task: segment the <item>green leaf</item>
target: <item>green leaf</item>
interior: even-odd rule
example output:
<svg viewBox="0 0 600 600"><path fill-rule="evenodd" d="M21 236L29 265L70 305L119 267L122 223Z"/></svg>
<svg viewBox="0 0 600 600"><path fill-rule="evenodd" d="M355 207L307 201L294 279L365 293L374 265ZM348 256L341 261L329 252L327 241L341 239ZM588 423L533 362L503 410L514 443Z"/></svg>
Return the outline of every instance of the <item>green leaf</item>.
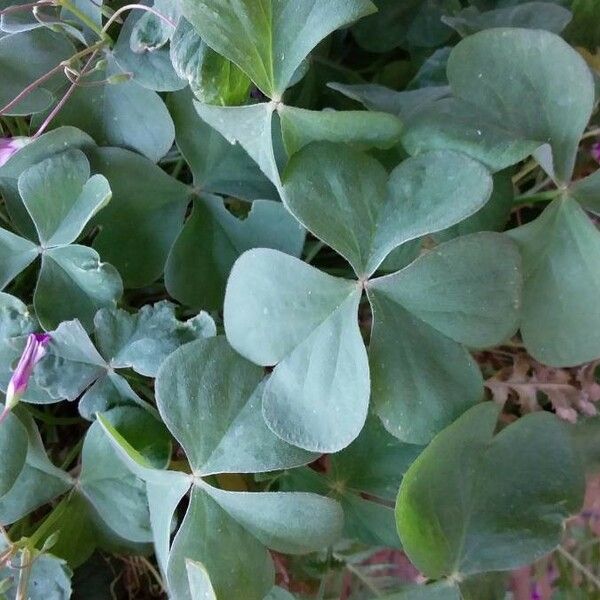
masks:
<svg viewBox="0 0 600 600"><path fill-rule="evenodd" d="M380 111L390 113L401 118L403 122L410 121L417 112L437 100L447 97L450 91L447 85L435 86L412 90L398 91L376 84L355 84L351 85L339 83L329 83L328 87L341 93L347 97L362 104L371 111Z"/></svg>
<svg viewBox="0 0 600 600"><path fill-rule="evenodd" d="M463 151L481 160L496 171L519 161L532 152L548 174L559 182L568 182L571 178L579 141L590 117L594 102L594 82L586 63L579 54L554 33L538 30L501 28L483 31L463 40L452 51L448 64L448 77L455 99L441 102L424 113L408 129L404 138L405 147L412 153L427 149L444 147Z"/></svg>
<svg viewBox="0 0 600 600"><path fill-rule="evenodd" d="M72 127L61 127L44 134L35 140L31 140L28 144L10 158L0 169L0 188L4 197L10 217L17 230L22 234L31 239L35 239L37 233L29 215L18 193L18 177L28 168L54 155L64 152L65 148L86 150L95 145L93 140L85 133Z"/></svg>
<svg viewBox="0 0 600 600"><path fill-rule="evenodd" d="M170 252L165 271L165 284L172 297L189 306L218 310L222 306L227 278L235 261L244 251L259 247L276 249L298 257L303 249L305 235L303 230L281 203L262 200L254 201L247 217L243 221L237 218L227 210L220 198L203 194L195 199L193 211Z"/></svg>
<svg viewBox="0 0 600 600"><path fill-rule="evenodd" d="M71 244L77 239L90 219L110 201L111 193L108 182L101 174L90 178L90 167L86 156L79 150L73 149L47 159L24 171L19 177L18 184L21 197L35 225L42 248Z"/></svg>
<svg viewBox="0 0 600 600"><path fill-rule="evenodd" d="M135 10L130 12L121 29L113 50L113 56L116 62L123 71L133 74L133 81L148 89L163 92L169 92L185 88L186 82L176 72L172 63L169 48L150 46L153 42L142 35L153 31L151 25L155 23L164 28L164 32L169 36L173 33L173 28L150 13ZM152 16L157 21L149 21Z"/></svg>
<svg viewBox="0 0 600 600"><path fill-rule="evenodd" d="M584 209L592 212L597 215L600 214L600 170L598 170L587 177L577 180L570 186L569 195L582 205Z"/></svg>
<svg viewBox="0 0 600 600"><path fill-rule="evenodd" d="M230 425L208 459L203 468L203 474L234 472L260 473L287 468L291 468L306 464L317 459L319 455L302 450L286 443L272 433L265 423L262 412L262 398L264 391L264 384L259 384L247 402L232 420Z"/></svg>
<svg viewBox="0 0 600 600"><path fill-rule="evenodd" d="M376 285L371 285L369 291L369 297L373 312L374 326L369 352L373 407L388 431L400 440L415 444L427 444L436 433L455 419L483 396L483 380L477 365L465 348L437 331L405 310Z"/></svg>
<svg viewBox="0 0 600 600"><path fill-rule="evenodd" d="M396 512L399 533L405 550L412 562L428 577L461 576L495 570L510 570L529 564L549 552L559 543L564 519L579 509L583 499L584 481L580 463L572 446L568 432L556 417L547 413L538 413L525 416L495 436L493 435L500 408L492 403L485 403L475 407L439 435L413 464L403 479L398 498Z"/></svg>
<svg viewBox="0 0 600 600"><path fill-rule="evenodd" d="M49 248L43 253L41 269L34 296L34 305L40 322L45 329L51 329L63 321L77 317L87 329L91 329L94 315L101 308L115 306L123 291L123 285L118 272L111 264L101 262L98 253L91 248L78 245Z"/></svg>
<svg viewBox="0 0 600 600"><path fill-rule="evenodd" d="M182 226L190 192L188 187L170 177L150 161L132 152L116 148L98 148L88 153L93 171L100 173L108 179L113 195L112 202L94 219L94 224L99 225L101 230L94 240L94 246L105 259L116 266L128 288L138 288L152 283L162 274L168 253Z"/></svg>
<svg viewBox="0 0 600 600"><path fill-rule="evenodd" d="M516 247L500 234L482 233L461 237L440 246L397 273L370 281L367 290L373 310L374 326L370 348L370 365L373 382L372 396L375 410L390 433L407 443L424 444L483 396L482 378L476 363L461 344L478 347L499 344L516 330L521 289L520 260ZM499 262L497 256L503 256L506 262Z"/></svg>
<svg viewBox="0 0 600 600"><path fill-rule="evenodd" d="M493 177L493 190L489 201L477 212L463 221L433 236L438 240L445 241L460 236L483 231L503 231L509 219L514 203L514 190L512 181L513 169L507 169L497 173Z"/></svg>
<svg viewBox="0 0 600 600"><path fill-rule="evenodd" d="M38 247L31 242L0 227L0 286L2 290L19 274L36 259L39 253Z"/></svg>
<svg viewBox="0 0 600 600"><path fill-rule="evenodd" d="M464 37L486 29L506 27L546 30L557 34L561 33L572 19L571 13L567 8L551 2L532 1L512 6L501 7L494 10L486 11L481 13L473 7L466 8L452 16L444 16L443 21Z"/></svg>
<svg viewBox="0 0 600 600"><path fill-rule="evenodd" d="M28 412L17 407L15 412L26 430L28 443L25 463L9 492L0 497L0 522L5 525L12 524L32 512L63 494L73 487L74 482L68 474L53 465L48 458L36 425Z"/></svg>
<svg viewBox="0 0 600 600"><path fill-rule="evenodd" d="M409 159L402 163L388 176L383 167L374 159L345 147L324 143L312 145L292 157L284 175L283 199L289 209L304 226L346 258L361 278L370 276L394 248L429 233L441 230L462 220L484 205L493 190L491 176L482 165L461 154L450 152L433 152Z"/></svg>
<svg viewBox="0 0 600 600"><path fill-rule="evenodd" d="M194 472L202 476L223 472L241 473L261 472L289 468L308 463L315 459L315 455L290 446L275 436L264 423L260 404L262 387L256 389L262 377L262 370L247 361L232 350L223 336L188 344L172 354L163 365L157 377L156 388L158 406L164 421L185 450ZM199 413L207 424L204 434L199 437L189 425Z"/></svg>
<svg viewBox="0 0 600 600"><path fill-rule="evenodd" d="M279 437L291 444L314 452L334 452L348 445L360 432L366 417L369 393L369 376L366 355L356 317L362 289L356 283L326 275L298 260L276 251L262 249L245 252L234 265L229 281L224 306L224 320L228 340L237 351L260 366L276 366L266 385L263 398L264 415L268 425Z"/></svg>
<svg viewBox="0 0 600 600"><path fill-rule="evenodd" d="M243 104L248 97L251 83L247 76L234 64L216 52L204 42L189 22L182 18L179 22L171 43L170 53L173 66L180 77L188 82L191 89L195 96L202 102L215 105L234 105Z"/></svg>
<svg viewBox="0 0 600 600"><path fill-rule="evenodd" d="M216 335L216 327L211 317L207 313L202 313L186 322L179 321L176 317L173 304L163 301L153 305L144 305L137 314L132 314L120 309L111 310L105 309L98 312L94 320L96 340L100 352L111 365L115 369L133 368L136 372L148 377L155 377L163 361L180 346L195 340L199 337L211 337Z"/></svg>
<svg viewBox="0 0 600 600"><path fill-rule="evenodd" d="M305 554L326 548L341 537L343 524L343 513L338 503L333 500L311 493L265 492L233 492L225 491L203 484L202 489L209 495L239 524L269 548L285 554Z"/></svg>
<svg viewBox="0 0 600 600"><path fill-rule="evenodd" d="M2 75L2 87L0 91L0 108L8 104L30 84L49 71L61 62L70 58L76 52L74 47L66 36L55 33L45 28L41 28L5 36L0 39L0 71ZM52 89L58 78L52 78L35 89L22 100L6 112L7 115L26 115L43 111L49 107L54 98Z"/></svg>
<svg viewBox="0 0 600 600"><path fill-rule="evenodd" d="M578 46L584 46L595 52L600 45L600 6L593 0L574 0L572 4L573 19L565 33L565 38L572 44Z"/></svg>
<svg viewBox="0 0 600 600"><path fill-rule="evenodd" d="M425 585L411 585L406 587L402 592L388 596L384 596L381 600L464 600L458 587L452 583L444 581Z"/></svg>
<svg viewBox="0 0 600 600"><path fill-rule="evenodd" d="M169 560L168 571L168 583L171 595L179 600L197 600L190 594L186 564L190 560L203 563L210 575L217 598L242 598L249 600L262 600L272 587L274 582L274 570L270 556L262 544L224 511L211 497L198 487L194 487L185 517L174 540Z"/></svg>
<svg viewBox="0 0 600 600"><path fill-rule="evenodd" d="M6 578L10 578L12 582L8 589L7 599L12 600L19 597L18 585L21 573L31 562L31 568L28 574L26 596L28 600L70 600L72 591L71 584L72 571L64 561L50 554L28 553L19 552L7 565L3 564L0 570L0 581Z"/></svg>
<svg viewBox="0 0 600 600"><path fill-rule="evenodd" d="M12 375L13 371L26 346L28 335L39 330L39 324L26 305L17 298L0 292L0 389L5 393ZM39 404L51 403L55 401L43 390L37 384L34 377L29 382L22 401Z"/></svg>
<svg viewBox="0 0 600 600"><path fill-rule="evenodd" d="M336 111L332 110L312 111L283 105L279 105L278 112L281 122L282 135L287 153L290 156L312 142L324 140L340 143L351 143L365 149L372 147L387 149L399 142L402 129L402 125L399 119L390 114L360 111Z"/></svg>
<svg viewBox="0 0 600 600"><path fill-rule="evenodd" d="M25 465L28 447L28 440L27 431L16 416L12 413L8 413L0 425L0 452L3 457L2 463L0 469L0 497L8 493L15 483ZM0 405L3 410L5 405Z"/></svg>
<svg viewBox="0 0 600 600"><path fill-rule="evenodd" d="M215 50L239 66L267 96L279 100L302 62L319 42L332 32L374 11L376 7L368 0L309 0L299 4L293 0L234 0L225 4L217 0L182 0L183 14L192 24L206 43Z"/></svg>
<svg viewBox="0 0 600 600"><path fill-rule="evenodd" d="M186 566L191 598L194 600L217 600L216 596L209 577L208 573L202 563L190 560L186 560Z"/></svg>
<svg viewBox="0 0 600 600"><path fill-rule="evenodd" d="M169 95L168 105L175 124L177 145L190 166L196 187L208 193L216 193L248 200L254 200L260 198L278 200L279 196L273 185L260 170L243 148L238 145L232 145L219 133L202 120L194 107L192 93L187 90Z"/></svg>
<svg viewBox="0 0 600 600"><path fill-rule="evenodd" d="M368 288L386 294L402 307L422 321L456 341L471 347L487 347L497 345L511 337L517 331L521 296L521 259L516 245L504 235L490 232L482 232L461 237L441 245L423 255L408 267L398 273L369 282ZM502 262L497 260L502 255Z"/></svg>
<svg viewBox="0 0 600 600"><path fill-rule="evenodd" d="M72 401L76 399L100 377L106 372L108 366L103 357L99 354L84 328L78 320L61 323L51 334L52 338L47 349L47 354L39 364L35 372L35 381L55 399L66 399Z"/></svg>
<svg viewBox="0 0 600 600"><path fill-rule="evenodd" d="M146 490L144 482L132 475L114 451L109 440L104 434L99 423L94 422L86 434L82 454L82 470L79 478L82 495L89 501L103 521L118 535L134 542L148 542L153 540L150 522L149 510L146 498Z"/></svg>
<svg viewBox="0 0 600 600"><path fill-rule="evenodd" d="M181 472L158 470L148 458L129 443L123 436L117 428L121 426L119 420L112 424L110 417L111 413L97 415L97 420L110 442L129 471L146 482L146 490L156 557L163 574L167 573L167 564L170 552L172 528L175 512L182 499L188 491L192 483L191 477Z"/></svg>
<svg viewBox="0 0 600 600"><path fill-rule="evenodd" d="M575 201L567 197L554 200L537 219L520 228L511 230L510 235L519 245L523 258L524 287L521 332L528 351L540 362L553 366L574 366L600 357L600 333L589 326L600 318L600 307L594 299L600 291L600 279L595 265L600 258L600 235L594 225Z"/></svg>
<svg viewBox="0 0 600 600"><path fill-rule="evenodd" d="M451 37L452 31L442 22L442 18L460 8L460 4L454 0L405 0L401 3L394 0L373 0L378 9L377 13L369 16L355 25L352 29L354 35L361 47L371 52L385 53L398 47L422 46L432 48L442 45Z"/></svg>
<svg viewBox="0 0 600 600"><path fill-rule="evenodd" d="M92 85L78 86L65 105L53 121L53 125L70 125L80 128L93 137L98 144L105 146L117 146L132 149L142 154L152 161L157 163L170 149L174 140L174 126L166 106L158 94L141 86L133 80L123 82ZM99 82L112 75L123 73L109 55L107 68L97 71L94 82Z"/></svg>
<svg viewBox="0 0 600 600"><path fill-rule="evenodd" d="M277 188L280 184L279 172L273 148L273 112L275 107L273 103L262 103L246 106L232 107L213 106L194 101L194 105L199 116L204 121L223 136L231 144L238 143L256 163L264 174ZM271 0L259 0L259 2L269 1Z"/></svg>

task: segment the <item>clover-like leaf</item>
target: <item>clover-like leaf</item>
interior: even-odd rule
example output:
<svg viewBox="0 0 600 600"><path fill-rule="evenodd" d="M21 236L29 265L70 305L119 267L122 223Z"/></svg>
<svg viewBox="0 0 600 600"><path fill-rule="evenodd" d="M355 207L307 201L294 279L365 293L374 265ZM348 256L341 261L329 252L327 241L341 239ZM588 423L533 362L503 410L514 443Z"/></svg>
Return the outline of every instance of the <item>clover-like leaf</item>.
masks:
<svg viewBox="0 0 600 600"><path fill-rule="evenodd" d="M481 374L475 362L462 344L473 347L491 346L502 342L517 330L521 288L520 259L516 246L504 235L492 233L480 233L461 237L441 245L399 272L369 282L367 292L373 308L374 326L370 348L370 364L373 381L373 405L388 430L399 439L416 444L427 443L435 433L450 423L470 406L480 400L483 394Z"/></svg>
<svg viewBox="0 0 600 600"><path fill-rule="evenodd" d="M294 467L313 461L318 456L286 444L267 428L262 417L260 399L262 370L234 352L222 336L209 340L200 340L182 347L168 358L159 372L156 389L158 407L167 425L183 447L195 473L202 476L218 473L261 472ZM210 418L210 426L198 437L190 426L197 418Z"/></svg>
<svg viewBox="0 0 600 600"><path fill-rule="evenodd" d="M0 105L3 107L7 105L21 93L23 89L55 67L60 62L71 58L75 53L74 47L67 37L54 32L47 28L42 28L4 36L0 40L0 70L3 74L0 95ZM43 111L49 107L54 97L52 91L57 79L50 79L35 88L19 102L7 110L5 114L12 115L27 115Z"/></svg>
<svg viewBox="0 0 600 600"><path fill-rule="evenodd" d="M594 85L592 76L583 58L557 35L543 30L500 28L480 32L463 40L452 51L448 64L448 78L455 98L441 101L420 112L404 134L404 144L411 153L438 148L450 148L463 151L481 160L494 170L499 170L517 162L533 153L545 170L558 182L568 182L571 178L580 137L590 117L594 102Z"/></svg>
<svg viewBox="0 0 600 600"><path fill-rule="evenodd" d="M203 312L186 322L181 322L176 318L173 305L167 302L160 302L153 306L145 306L135 315L119 309L98 311L94 320L96 347L78 321L63 322L53 333L47 356L40 364L36 372L36 383L56 400L63 399L74 400L81 397L79 408L85 418L92 419L96 412L101 412L120 404L136 404L153 412L154 408L141 399L128 383L116 370L131 368L143 376L155 377L162 362L177 348L200 337L209 337L217 334L214 322L208 314Z"/></svg>
<svg viewBox="0 0 600 600"><path fill-rule="evenodd" d="M410 121L415 114L426 106L449 95L450 89L447 84L424 87L417 89L411 89L400 91L394 90L378 84L344 84L331 82L327 86L341 93L347 97L362 104L371 111L377 111L388 112L401 118L403 122Z"/></svg>
<svg viewBox="0 0 600 600"><path fill-rule="evenodd" d="M259 247L276 249L294 256L300 256L304 245L305 233L303 229L280 202L261 200L254 201L246 218L241 220L229 212L219 197L203 195L195 199L193 211L170 252L165 271L165 284L172 297L190 306L217 310L222 306L227 278L236 259L246 250Z"/></svg>
<svg viewBox="0 0 600 600"><path fill-rule="evenodd" d="M155 163L170 150L174 140L174 125L165 104L158 94L144 87L133 80L107 82L108 77L123 74L112 56L108 55L106 66L98 69L92 77L92 85L78 86L53 121L53 125L70 125L86 131L100 145L124 147L139 152Z"/></svg>
<svg viewBox="0 0 600 600"><path fill-rule="evenodd" d="M309 0L299 3L294 0L235 0L225 3L214 0L182 0L183 13L208 45L240 67L268 97L280 99L283 93L289 85L302 62L319 42L335 30L375 11L374 5L368 0Z"/></svg>
<svg viewBox="0 0 600 600"><path fill-rule="evenodd" d="M403 546L411 561L427 576L435 579L444 576L459 577L494 570L508 570L529 564L550 551L559 543L563 522L570 514L578 510L583 500L584 479L581 467L567 430L553 414L539 413L526 416L493 436L500 408L492 403L485 403L474 407L438 436L408 470L401 485L396 508L398 529Z"/></svg>
<svg viewBox="0 0 600 600"><path fill-rule="evenodd" d="M240 145L233 145L216 130L202 120L194 107L193 97L189 89L169 95L168 105L175 124L176 132L176 142L182 154L187 160L194 178L194 186L206 192L227 195L246 200L265 199L278 200L279 196L274 186L261 171L253 160Z"/></svg>
<svg viewBox="0 0 600 600"><path fill-rule="evenodd" d="M171 355L160 369L157 379L157 402L164 422L184 449L193 471L193 476L156 470L128 444L125 438L101 416L100 423L129 468L146 481L154 532L161 565L165 565L171 594L176 598L191 599L186 563L190 560L202 563L206 568L218 597L245 591L243 596L254 600L262 600L272 587L274 577L273 566L264 545L290 553L304 553L322 548L338 537L342 526L342 514L337 502L311 494L230 492L219 490L200 478L216 472L280 469L311 461L315 456L286 444L270 432L260 417L260 406L252 397L261 377L261 370L234 353L222 337L187 344ZM192 492L187 512L171 547L169 541L170 525L177 502L192 484ZM158 493L166 493L168 477L177 477L182 483L170 497L168 509L161 505ZM235 453L222 455L222 443L231 444L236 438L239 442ZM197 421L204 421L206 435L197 437L194 426ZM306 535L307 514L311 515L311 531ZM224 553L231 558L227 561L221 560ZM194 382L188 377L194 372ZM238 553L244 547L248 553Z"/></svg>
<svg viewBox="0 0 600 600"><path fill-rule="evenodd" d="M244 356L262 366L276 366L265 387L263 398L263 410L268 425L279 437L294 445L316 452L334 452L348 445L360 433L366 417L370 392L367 360L356 317L362 290L356 282L331 277L298 260L276 251L262 249L245 252L235 264L229 280L224 308L226 334L232 346Z"/></svg>
<svg viewBox="0 0 600 600"><path fill-rule="evenodd" d="M411 240L449 227L469 216L482 207L489 198L492 190L492 180L486 169L479 163L462 154L447 151L427 153L404 161L389 175L376 160L347 148L322 143L308 147L292 157L284 175L283 199L289 209L305 227L340 253L350 262L359 278L369 277L393 249Z"/></svg>
<svg viewBox="0 0 600 600"><path fill-rule="evenodd" d="M30 567L27 580L27 600L70 600L72 593L71 580L72 572L65 561L47 553L40 553L36 551L29 553L21 551L9 561L4 562L0 568L0 581L8 583L3 589L6 598L17 598L23 588L19 589L19 584L22 570ZM0 551L4 550L2 540L0 540Z"/></svg>
<svg viewBox="0 0 600 600"><path fill-rule="evenodd" d="M186 85L186 80L180 77L171 61L170 50L164 45L174 33L173 27L152 13L141 11L132 11L128 16L120 31L112 53L115 61L124 72L131 73L134 82L150 90L161 92L180 90ZM176 7L179 2L167 2L172 7ZM153 39L158 33L161 37L160 41ZM164 7L157 9L165 16ZM163 45L159 43L164 40Z"/></svg>
<svg viewBox="0 0 600 600"><path fill-rule="evenodd" d="M373 147L387 149L399 142L402 129L401 121L393 116L385 113L358 111L336 111L332 110L314 111L282 105L278 105L278 113L280 118L282 135L287 153L290 156L312 142L323 140L340 143L355 143L364 148Z"/></svg>
<svg viewBox="0 0 600 600"><path fill-rule="evenodd" d="M555 200L546 208L540 217L526 225L510 231L509 235L519 244L523 257L524 292L521 330L527 350L538 360L551 366L573 366L600 357L600 334L589 325L600 318L600 308L594 299L600 290L600 278L595 266L600 258L600 233L578 204L571 197L562 197Z"/></svg>
<svg viewBox="0 0 600 600"><path fill-rule="evenodd" d="M256 163L262 172L277 188L280 184L279 170L273 146L273 113L276 106L272 103L262 103L238 107L231 107L213 106L195 101L194 105L199 116L204 121L223 136L231 144L238 143Z"/></svg>
<svg viewBox="0 0 600 600"><path fill-rule="evenodd" d="M17 407L14 414L9 415L11 419L18 419L22 428L26 431L26 456L25 461L16 479L8 491L0 497L0 521L3 525L12 524L33 511L63 494L73 487L74 482L68 474L54 466L47 456L38 430L29 413ZM19 458L19 445L15 439L16 454L12 448L3 456L10 457L12 462ZM1 430L8 423L3 423Z"/></svg>
<svg viewBox="0 0 600 600"><path fill-rule="evenodd" d="M281 489L309 491L329 496L339 501L344 511L344 537L358 540L367 544L399 547L399 541L395 532L393 502L404 473L423 449L419 446L411 445L400 442L385 430L377 417L371 415L358 438L343 451L330 456L327 470L321 474L309 468L291 470L278 479Z"/></svg>
<svg viewBox="0 0 600 600"><path fill-rule="evenodd" d="M457 31L460 35L464 37L486 29L506 27L546 30L558 34L562 32L572 19L572 14L568 9L558 4L534 1L526 2L517 5L500 7L496 9L480 12L476 7L470 6L451 16L445 16L442 21Z"/></svg>
<svg viewBox="0 0 600 600"><path fill-rule="evenodd" d="M39 331L40 327L35 317L25 304L17 298L5 293L0 293L0 390L2 390L5 394L14 369L25 348L29 334ZM32 377L21 401L39 404L53 403L54 401L44 390L40 388Z"/></svg>
<svg viewBox="0 0 600 600"><path fill-rule="evenodd" d="M118 268L127 286L136 288L151 284L162 274L168 253L182 226L191 189L170 177L150 161L133 152L118 148L93 148L88 153L93 170L104 175L110 183L114 200L93 221L102 228L94 241L94 247L110 262ZM130 227L132 223L136 224L135 228Z"/></svg>
<svg viewBox="0 0 600 600"><path fill-rule="evenodd" d="M1 424L0 431L0 451L4 458L0 467L0 497L5 495L11 489L22 470L25 464L28 446L28 442L27 431L16 416L9 412L4 418Z"/></svg>
<svg viewBox="0 0 600 600"><path fill-rule="evenodd" d="M455 0L405 0L401 3L394 0L373 0L378 10L375 14L370 15L353 26L352 31L354 36L361 47L371 52L387 52L395 48L416 46L435 48L445 43L453 35L451 30L441 19L460 8L460 3Z"/></svg>
<svg viewBox="0 0 600 600"><path fill-rule="evenodd" d="M41 268L34 296L34 303L39 321L46 328L50 328L67 319L78 317L89 327L96 311L101 307L113 306L122 293L122 281L113 266L100 262L100 257L93 249L78 245L70 245L80 234L92 216L107 203L111 194L107 181L101 176L90 177L89 162L80 150L69 150L61 154L57 154L23 170L18 177L18 188L22 202L34 226L39 242L34 243L3 230L0 235L0 247L5 258L0 278L5 285L40 254Z"/></svg>
<svg viewBox="0 0 600 600"><path fill-rule="evenodd" d="M111 198L111 191L108 181L101 175L90 176L90 166L86 157L80 150L69 150L55 158L46 160L26 170L20 177L18 181L19 190L22 200L34 223L40 243L43 248L71 244L77 239L90 219L100 210L106 206Z"/></svg>
<svg viewBox="0 0 600 600"><path fill-rule="evenodd" d="M182 18L179 23L171 42L170 53L173 66L181 78L189 82L189 86L197 99L208 104L223 105L233 105L242 104L248 97L251 83L248 77L233 63L216 52L204 42L197 32L187 20Z"/></svg>

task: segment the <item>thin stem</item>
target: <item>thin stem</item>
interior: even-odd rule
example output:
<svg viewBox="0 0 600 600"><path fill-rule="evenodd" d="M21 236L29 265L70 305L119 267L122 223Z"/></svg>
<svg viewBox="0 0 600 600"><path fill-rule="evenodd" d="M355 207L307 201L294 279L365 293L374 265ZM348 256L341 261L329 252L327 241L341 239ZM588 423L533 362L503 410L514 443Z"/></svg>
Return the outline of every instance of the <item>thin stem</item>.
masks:
<svg viewBox="0 0 600 600"><path fill-rule="evenodd" d="M36 139L42 135L53 119L62 109L77 88L77 83L72 83L71 85L61 100L46 118L38 130L32 137L32 139ZM85 75L88 69L98 52L98 48L92 52L90 57L84 66L80 74L79 79Z"/></svg>
<svg viewBox="0 0 600 600"><path fill-rule="evenodd" d="M12 100L0 110L0 115L2 115L16 105L24 98L50 78L70 65L73 61L83 57L92 52L94 52L102 46L105 42L100 42L77 53L67 60L63 61L54 67L48 72L31 83L25 88Z"/></svg>
<svg viewBox="0 0 600 600"><path fill-rule="evenodd" d="M600 590L600 579L571 554L562 546L558 546L557 551L568 561L584 575Z"/></svg>
<svg viewBox="0 0 600 600"><path fill-rule="evenodd" d="M376 597L382 597L382 592L376 587L372 584L370 580L361 573L360 570L350 563L346 563L346 568L362 582Z"/></svg>
<svg viewBox="0 0 600 600"><path fill-rule="evenodd" d="M587 132L583 135L581 139L583 140L588 139L592 137L595 137L600 136L600 128L596 128Z"/></svg>
<svg viewBox="0 0 600 600"><path fill-rule="evenodd" d="M76 7L70 0L58 0L61 6L70 12L76 17L85 25L100 37L101 41L111 41L107 33L87 15Z"/></svg>
<svg viewBox="0 0 600 600"><path fill-rule="evenodd" d="M515 205L525 205L534 203L539 202L543 202L552 200L564 192L561 190L552 190L550 191L544 192L537 194L525 195L519 196L515 198Z"/></svg>
<svg viewBox="0 0 600 600"><path fill-rule="evenodd" d="M538 162L532 159L526 163L522 170L512 177L513 184L516 184L533 171L538 167Z"/></svg>
<svg viewBox="0 0 600 600"><path fill-rule="evenodd" d="M175 29L177 26L177 24L164 15L158 11L151 7L139 4L131 4L122 7L115 12L107 22L104 26L102 30L104 35L110 27L119 17L123 13L130 10L137 9L152 13L171 26Z"/></svg>
<svg viewBox="0 0 600 600"><path fill-rule="evenodd" d="M21 563L17 593L16 594L16 600L27 600L28 596L27 593L32 563L29 550L25 548L22 553Z"/></svg>

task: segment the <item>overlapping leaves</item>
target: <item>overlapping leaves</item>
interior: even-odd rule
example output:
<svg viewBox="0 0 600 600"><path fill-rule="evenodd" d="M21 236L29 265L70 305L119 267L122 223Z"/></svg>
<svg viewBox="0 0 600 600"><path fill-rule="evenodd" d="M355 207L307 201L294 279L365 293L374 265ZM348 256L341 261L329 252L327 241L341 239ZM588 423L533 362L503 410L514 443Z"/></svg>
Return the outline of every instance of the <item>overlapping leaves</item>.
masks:
<svg viewBox="0 0 600 600"><path fill-rule="evenodd" d="M206 479L215 474L271 471L308 463L316 456L289 445L275 436L264 424L259 403L262 370L233 352L223 336L187 344L172 354L163 365L157 377L157 403L162 419L185 452L192 474L154 469L129 444L124 436L101 416L101 424L131 470L146 481L156 551L160 566L166 574L171 595L175 598L192 598L188 576L190 561L203 563L218 597L236 597L242 594L251 600L262 600L272 587L274 578L273 565L265 547L292 554L301 554L322 548L341 535L342 513L336 502L313 494L272 492L235 492L219 489ZM188 508L171 547L170 536L172 518L177 506L191 486L191 494ZM197 428L202 427L203 435L197 436Z"/></svg>
<svg viewBox="0 0 600 600"><path fill-rule="evenodd" d="M226 333L232 346L256 364L275 367L263 393L263 413L270 428L285 441L310 450L334 453L355 440L365 421L370 394L376 411L391 434L409 443L424 443L482 396L482 380L478 369L463 345L479 347L498 343L516 331L520 292L519 256L513 244L502 235L487 233L463 237L438 247L394 275L370 279L387 255L402 244L426 234L444 229L478 210L489 198L492 180L481 165L458 153L430 153L405 161L389 176L375 160L346 148L317 143L294 155L284 175L283 195L286 206L307 229L346 257L359 278L358 282L337 278L275 251L251 250L235 263L227 288L224 313ZM356 316L364 286L374 311L374 327L368 360Z"/></svg>

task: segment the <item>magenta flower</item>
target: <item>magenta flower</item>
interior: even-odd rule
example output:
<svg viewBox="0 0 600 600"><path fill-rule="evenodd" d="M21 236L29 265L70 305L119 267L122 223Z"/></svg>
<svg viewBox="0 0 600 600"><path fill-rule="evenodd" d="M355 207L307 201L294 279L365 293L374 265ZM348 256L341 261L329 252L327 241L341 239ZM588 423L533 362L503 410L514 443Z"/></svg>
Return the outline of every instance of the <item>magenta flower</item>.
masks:
<svg viewBox="0 0 600 600"><path fill-rule="evenodd" d="M6 400L4 413L6 413L16 406L22 397L26 390L35 365L41 360L46 353L45 347L51 339L50 334L43 333L41 334L29 334L26 345L18 364L9 382L6 394Z"/></svg>
<svg viewBox="0 0 600 600"><path fill-rule="evenodd" d="M14 137L12 138L0 138L0 167L4 165L10 158L30 141L28 137Z"/></svg>
<svg viewBox="0 0 600 600"><path fill-rule="evenodd" d="M600 163L600 142L595 142L591 147L591 154L594 159L599 163Z"/></svg>

